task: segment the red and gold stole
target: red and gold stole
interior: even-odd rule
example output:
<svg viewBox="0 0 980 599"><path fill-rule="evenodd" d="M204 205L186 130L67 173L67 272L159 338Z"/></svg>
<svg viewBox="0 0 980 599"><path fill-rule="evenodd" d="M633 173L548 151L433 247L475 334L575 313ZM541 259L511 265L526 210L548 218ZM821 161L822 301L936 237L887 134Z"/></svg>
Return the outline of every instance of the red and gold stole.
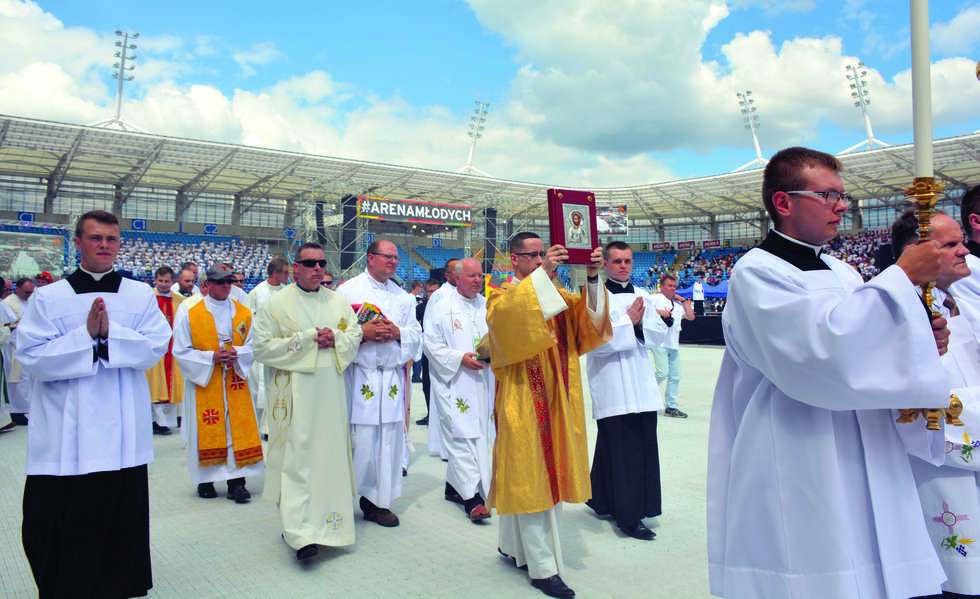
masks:
<svg viewBox="0 0 980 599"><path fill-rule="evenodd" d="M247 382L232 369L226 370L216 363L207 386L196 385L196 395L199 465L204 467L227 463L226 430L224 416L224 400L227 393L228 413L236 467L243 467L259 462L263 457L252 400ZM217 351L221 348L213 318L202 300L192 307L188 312L193 348L203 351ZM251 325L251 314L247 308L231 299L235 312L232 320L233 344L239 346L243 345Z"/></svg>
<svg viewBox="0 0 980 599"><path fill-rule="evenodd" d="M173 379L172 375L173 371L173 357L172 352L173 340L172 335L164 359L164 364L167 389L167 397L172 403L173 399ZM158 294L156 295L158 306L164 315L172 330L174 319L174 304L172 296L162 296Z"/></svg>

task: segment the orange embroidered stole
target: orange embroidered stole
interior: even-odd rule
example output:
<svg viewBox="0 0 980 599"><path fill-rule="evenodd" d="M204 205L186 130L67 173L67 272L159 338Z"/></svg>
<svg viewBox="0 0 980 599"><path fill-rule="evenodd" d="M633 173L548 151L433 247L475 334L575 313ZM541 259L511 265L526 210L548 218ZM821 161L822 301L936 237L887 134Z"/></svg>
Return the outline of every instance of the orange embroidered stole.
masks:
<svg viewBox="0 0 980 599"><path fill-rule="evenodd" d="M215 364L207 386L196 385L196 399L199 465L205 467L226 463L228 456L224 403L227 396L228 415L234 451L235 466L240 468L259 462L263 457L253 404L247 382L236 374L234 369L226 369L220 364ZM196 303L188 312L193 348L203 351L218 351L221 347L213 317L202 301ZM235 311L232 321L233 345L243 346L251 325L251 314L247 308L232 300Z"/></svg>

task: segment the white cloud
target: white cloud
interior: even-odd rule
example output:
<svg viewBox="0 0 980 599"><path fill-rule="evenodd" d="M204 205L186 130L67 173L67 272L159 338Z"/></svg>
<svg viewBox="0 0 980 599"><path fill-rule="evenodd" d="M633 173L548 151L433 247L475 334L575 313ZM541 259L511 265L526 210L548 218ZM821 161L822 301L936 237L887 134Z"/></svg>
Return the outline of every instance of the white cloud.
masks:
<svg viewBox="0 0 980 599"><path fill-rule="evenodd" d="M256 42L249 48L245 50L240 50L232 53L233 60L242 68L243 72L247 76L256 74L255 66L264 66L283 57L273 41Z"/></svg>
<svg viewBox="0 0 980 599"><path fill-rule="evenodd" d="M975 4L964 9L948 22L933 24L930 37L934 49L941 54L950 55L968 55L976 50L980 44L980 4Z"/></svg>

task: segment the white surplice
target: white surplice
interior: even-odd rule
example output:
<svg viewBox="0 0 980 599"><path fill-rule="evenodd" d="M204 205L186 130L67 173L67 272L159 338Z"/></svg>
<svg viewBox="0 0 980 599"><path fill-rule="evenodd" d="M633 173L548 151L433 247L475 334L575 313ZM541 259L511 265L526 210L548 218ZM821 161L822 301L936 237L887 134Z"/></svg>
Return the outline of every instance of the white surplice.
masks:
<svg viewBox="0 0 980 599"><path fill-rule="evenodd" d="M11 340L12 349L7 381L9 399L10 399L9 412L14 413L28 414L30 410L30 402L33 386L33 381L30 373L24 371L19 361L12 355L16 348L16 340ZM14 316L14 329L22 318L30 302L23 302L16 294L11 294L2 301Z"/></svg>
<svg viewBox="0 0 980 599"><path fill-rule="evenodd" d="M67 476L122 469L147 464L153 460L150 396L145 372L159 361L167 351L171 335L170 327L160 310L151 286L123 278L116 292L87 292L76 294L68 280L61 280L36 290L16 330L16 357L35 382L30 424L28 431L27 474ZM95 342L86 329L87 318L96 297L104 299L109 321L107 346L108 358L94 356Z"/></svg>
<svg viewBox="0 0 980 599"><path fill-rule="evenodd" d="M432 375L430 366L430 399L428 409L429 424L427 435L428 449L430 453L439 455L443 459L448 459L448 454L442 440L443 432L440 422L439 410L443 402L435 399L441 395L445 396L448 392L443 384ZM453 294L458 294L455 286L447 282L441 285L427 300L422 328L423 333L427 326L428 317L430 310L434 312L440 302ZM423 341L423 351L428 359L432 359Z"/></svg>
<svg viewBox="0 0 980 599"><path fill-rule="evenodd" d="M266 386L268 382L261 362L256 359L249 374L249 384L255 406L261 412L266 407ZM272 286L265 280L256 285L247 295L246 305L255 317L260 310L274 293L283 289L286 285ZM260 420L264 417L260 414Z"/></svg>
<svg viewBox="0 0 980 599"><path fill-rule="evenodd" d="M0 353L2 353L3 367L3 371L0 375L4 377L3 385L7 385L6 381L10 367L13 361L13 348L12 344L13 336L13 332L12 328L17 319L14 313L5 302L0 301ZM11 422L9 415L9 389L5 396L0 398L0 426L4 426Z"/></svg>
<svg viewBox="0 0 980 599"><path fill-rule="evenodd" d="M352 465L344 373L357 354L361 332L349 303L338 294L323 287L313 294L292 285L273 295L254 320L256 358L263 363L270 382L267 389L269 403L266 416L270 434L266 458L268 465L264 493L267 500L278 502L285 541L296 550L310 544L337 546L353 544L355 540L353 497L356 491ZM320 349L317 345L315 327L329 328L334 332L335 348Z"/></svg>
<svg viewBox="0 0 980 599"><path fill-rule="evenodd" d="M475 351L476 346L488 331L486 320L486 298L478 294L471 299L466 298L453 287L453 292L445 297L435 306L427 306L424 328L424 343L429 362L432 390L438 385L441 393L431 395L430 406L438 401L439 421L429 420L430 431L435 425L442 429L441 441L448 456L447 481L466 500L479 492L485 500L488 496L491 478L490 429L492 406L492 375L488 364L480 371L464 368L461 362L464 355Z"/></svg>
<svg viewBox="0 0 980 599"><path fill-rule="evenodd" d="M648 350L660 346L668 335L668 327L655 309L652 295L642 289L635 289L635 293L609 293L609 313L614 338L587 354L587 371L592 400L592 417L597 419L626 414L663 410L664 404L655 377ZM638 297L643 298L645 310L641 323L644 339L642 343L636 336L633 324L626 312Z"/></svg>
<svg viewBox="0 0 980 599"><path fill-rule="evenodd" d="M980 434L980 350L972 322L977 314L969 314L979 297L960 300L966 289L962 286L958 288L961 296L953 295L962 314L951 317L948 309L941 304L946 294L940 289L934 289L934 307L947 319L950 332L948 351L941 359L954 394L964 403L964 411L960 417L966 426L945 425L946 452L943 464L938 467L915 457L910 458L918 489L925 524L948 579L943 585L944 590L967 595L980 595L980 548L974 544L980 540Z"/></svg>
<svg viewBox="0 0 980 599"><path fill-rule="evenodd" d="M191 335L188 302L182 302L175 316L173 335L173 353L184 379L184 407L187 448L187 461L192 483L197 484L261 475L264 470L264 460L241 468L235 463L233 442L230 427L226 390L222 385L224 397L224 416L228 453L226 463L205 467L199 466L196 398L197 386L207 386L215 369L224 367L213 362L213 352L194 349ZM218 301L208 296L203 299L206 309L213 317L218 339L233 339L232 322L235 309L231 299ZM239 356L233 367L237 375L245 380L254 359L252 345L253 331L250 329L243 346L233 346Z"/></svg>
<svg viewBox="0 0 980 599"><path fill-rule="evenodd" d="M360 345L355 362L346 372L347 394L351 426L354 472L359 494L379 507L389 508L392 501L401 495L406 433L406 386L411 380L406 375L406 366L409 361L420 359L422 350L421 328L415 316L415 299L390 280L382 284L365 271L339 287L338 291L350 304L373 303L400 329L400 339L382 343L367 341Z"/></svg>
<svg viewBox="0 0 980 599"><path fill-rule="evenodd" d="M826 255L820 257L832 270L803 271L762 249L753 249L735 264L722 322L727 346L717 382L710 424L707 502L709 567L711 594L732 598L899 598L936 593L945 577L925 529L907 453L914 450L936 464L943 458L943 433L927 433L921 424L896 424L893 408L946 407L949 390L926 314L911 282L898 266L891 266L865 285L852 266Z"/></svg>

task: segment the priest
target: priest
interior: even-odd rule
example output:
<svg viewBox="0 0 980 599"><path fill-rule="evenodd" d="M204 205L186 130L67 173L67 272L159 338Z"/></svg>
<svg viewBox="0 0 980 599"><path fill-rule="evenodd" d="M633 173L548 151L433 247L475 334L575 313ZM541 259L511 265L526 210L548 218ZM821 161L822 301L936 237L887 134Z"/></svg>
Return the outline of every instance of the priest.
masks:
<svg viewBox="0 0 980 599"><path fill-rule="evenodd" d="M253 362L252 341L252 316L248 308L229 298L233 276L232 269L222 265L213 265L206 270L206 280L202 289L206 297L196 302L186 301L178 311L174 326L173 351L185 380L185 405L189 472L199 497L209 499L217 497L214 481L227 481L227 499L240 504L249 502L251 495L246 486L246 478L261 475L264 470L263 455L254 408L246 378Z"/></svg>
<svg viewBox="0 0 980 599"><path fill-rule="evenodd" d="M322 245L307 242L297 250L294 268L296 283L272 295L258 313L255 323L255 356L264 366L267 378L269 438L264 496L279 505L284 541L295 550L298 561L317 555L318 545L333 546L351 545L356 540L352 498L356 492L351 455L349 420L344 373L356 356L362 333L350 304L340 294L320 285L326 263Z"/></svg>
<svg viewBox="0 0 980 599"><path fill-rule="evenodd" d="M621 241L612 241L603 248L603 266L607 274L605 286L610 296L609 310L614 338L587 354L587 368L593 413L598 429L591 472L592 497L587 503L599 516L612 516L623 533L638 540L652 540L656 534L645 526L642 519L661 515L661 491L656 412L664 407L654 375L648 350L658 347L668 336L668 327L662 317L671 313L668 309L656 310L653 297L642 289L635 289L630 281L633 265L631 246Z"/></svg>
<svg viewBox="0 0 980 599"><path fill-rule="evenodd" d="M66 278L41 289L29 303L17 329L16 357L37 383L32 400L31 424L28 428L27 475L24 491L22 532L24 549L41 597L112 598L144 596L151 587L147 464L153 460L150 399L145 374L166 353L171 332L148 285L123 278L112 268L121 240L117 217L106 211L90 211L79 217L73 242L81 255L81 267Z"/></svg>
<svg viewBox="0 0 980 599"><path fill-rule="evenodd" d="M951 333L947 353L941 357L950 387L966 407L960 417L965 426L945 426L946 451L943 464L938 467L914 456L910 459L921 503L924 521L947 578L943 585L944 594L929 597L980 597L980 556L970 542L980 536L980 520L972 520L970 515L980 513L980 484L976 475L980 467L980 452L972 445L980 436L980 352L974 325L980 315L975 312L978 300L969 286L958 287L956 282L965 280L971 274L966 261L969 252L963 244L963 233L958 223L944 213L938 211L931 219L931 238L940 248L941 266L933 293L933 309L947 319ZM892 247L895 258L899 258L907 246L918 242L918 221L911 207L892 224Z"/></svg>
<svg viewBox="0 0 980 599"><path fill-rule="evenodd" d="M493 470L489 503L501 516L498 551L520 568L526 564L533 586L553 598L575 596L559 575L561 561L555 510L560 502L582 503L591 497L579 356L592 350L611 338L607 294L597 281L603 251L597 247L592 254L584 297L565 293L552 282L559 265L567 260L568 251L558 244L545 251L542 240L535 233L523 232L512 237L509 249L517 283L508 283L490 292L487 304L491 362L497 381L494 414L497 432L493 453Z"/></svg>
<svg viewBox="0 0 980 599"><path fill-rule="evenodd" d="M389 278L395 273L399 258L398 248L388 240L375 240L367 248L367 270L340 286L339 292L350 304L358 306L364 315L368 313L368 304L380 310L380 315L371 310L372 316L363 318L361 343L354 365L346 371L347 393L351 426L354 472L360 497L360 506L365 519L386 527L399 526L398 517L390 510L392 502L401 495L403 470L406 450L407 398L406 389L410 383L410 373L406 369L409 362L419 359L422 351L421 329L415 317L415 299Z"/></svg>
<svg viewBox="0 0 980 599"><path fill-rule="evenodd" d="M30 373L23 370L18 359L14 356L8 365L7 376L7 384L10 403L9 408L12 420L15 424L27 427L33 383ZM22 277L16 281L13 294L6 297L3 301L13 314L15 318L11 324L12 331L16 329L26 310L30 298L35 290L35 282L29 277ZM16 352L17 341L15 337L11 344Z"/></svg>
<svg viewBox="0 0 980 599"><path fill-rule="evenodd" d="M442 384L438 378L431 375L431 364L428 373L429 379L428 383L430 400L427 404L427 417L430 422L428 430L428 449L431 454L438 455L444 460L448 460L448 453L442 439L447 433L439 423L443 422L438 411L448 399L449 390ZM452 258L445 263L443 270L445 281L428 299L425 307L422 327L423 333L427 326L428 315L438 312L437 306L443 299L456 295L457 276L454 268L460 259ZM461 499L456 491L447 486L445 497L449 500L456 501ZM431 363L430 353L423 342L424 358Z"/></svg>
<svg viewBox="0 0 980 599"><path fill-rule="evenodd" d="M451 491L471 521L478 522L491 516L484 503L490 489L490 454L491 376L483 358L488 358L486 314L486 299L480 294L483 284L482 264L473 258L465 258L455 262L455 283L452 294L446 295L437 305L427 307L424 341L433 381L442 391L432 398L440 405L431 413L439 415L440 423L430 421L430 429L440 425L443 431L441 439L448 456L446 479L447 499Z"/></svg>
<svg viewBox="0 0 980 599"><path fill-rule="evenodd" d="M184 382L173 356L171 339L167 352L161 361L146 373L150 389L150 394L153 405L153 433L160 435L170 435L172 427L178 426L178 406L182 403ZM154 290L158 306L172 329L176 312L184 298L178 293L171 291L174 272L169 266L165 265L158 268L154 274Z"/></svg>
<svg viewBox="0 0 980 599"><path fill-rule="evenodd" d="M262 307L268 301L272 294L284 288L287 282L289 273L288 264L285 258L277 256L270 260L267 266L267 279L259 283L248 293L246 304L253 315L257 315ZM266 404L266 388L267 382L262 363L257 360L253 363L249 378L249 382L260 423L260 429L263 433L267 433L267 427L264 417L264 411Z"/></svg>
<svg viewBox="0 0 980 599"><path fill-rule="evenodd" d="M804 148L789 148L774 154L763 173L762 200L776 229L735 264L722 321L726 347L715 391L709 434L707 511L710 593L725 597L876 597L905 598L937 592L945 577L923 522L908 455L911 451L933 463L941 463L945 446L942 432L928 433L921 422L897 425L892 408L946 408L950 391L939 356L949 336L943 318L929 322L915 288L934 279L940 269L939 249L931 242L908 247L898 262L865 284L854 268L822 252L822 245L834 237L852 198L844 192L840 162L834 156Z"/></svg>

